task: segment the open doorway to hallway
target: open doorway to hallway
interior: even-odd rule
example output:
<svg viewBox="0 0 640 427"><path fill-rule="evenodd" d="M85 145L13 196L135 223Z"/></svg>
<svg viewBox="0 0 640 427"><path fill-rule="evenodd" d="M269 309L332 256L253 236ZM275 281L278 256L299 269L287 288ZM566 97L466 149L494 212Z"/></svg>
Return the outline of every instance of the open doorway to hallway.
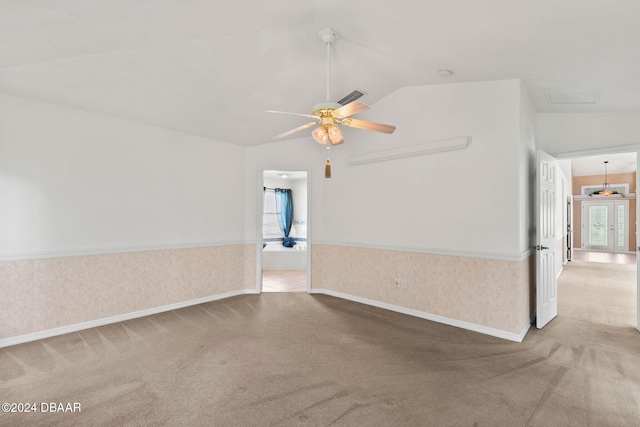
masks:
<svg viewBox="0 0 640 427"><path fill-rule="evenodd" d="M308 190L307 171L273 170L264 170L262 174L263 187L262 220L262 249L260 255L260 262L262 275L261 290L265 292L307 292L307 280L309 265L307 238L308 217L307 213L308 199L307 194Z"/></svg>
<svg viewBox="0 0 640 427"><path fill-rule="evenodd" d="M637 280L636 239L636 214L637 152L631 152L572 158L559 161L570 184L569 204L565 221L567 228L565 260L564 270L558 281L558 294L559 312L586 320L617 326L638 326Z"/></svg>
<svg viewBox="0 0 640 427"><path fill-rule="evenodd" d="M571 233L570 249L577 251L602 252L625 254L635 254L636 243L636 187L637 153L632 152L574 158L559 161L560 166L570 181L570 193L572 204L567 219Z"/></svg>

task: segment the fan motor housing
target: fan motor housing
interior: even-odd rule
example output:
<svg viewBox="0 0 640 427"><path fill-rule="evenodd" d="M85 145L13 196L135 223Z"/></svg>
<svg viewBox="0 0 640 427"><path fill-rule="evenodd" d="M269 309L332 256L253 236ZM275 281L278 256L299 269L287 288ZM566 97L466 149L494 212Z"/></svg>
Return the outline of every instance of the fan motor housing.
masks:
<svg viewBox="0 0 640 427"><path fill-rule="evenodd" d="M343 106L342 105L338 103L334 102L324 102L316 104L313 108L313 111L326 110L334 110L339 108Z"/></svg>

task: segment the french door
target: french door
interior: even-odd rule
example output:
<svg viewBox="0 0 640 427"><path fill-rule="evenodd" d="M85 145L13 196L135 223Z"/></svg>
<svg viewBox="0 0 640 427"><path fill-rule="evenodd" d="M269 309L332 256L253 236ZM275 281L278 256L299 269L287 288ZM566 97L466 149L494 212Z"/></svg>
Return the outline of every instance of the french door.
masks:
<svg viewBox="0 0 640 427"><path fill-rule="evenodd" d="M582 206L582 245L583 249L590 250L612 252L629 252L629 200L597 200L595 201L583 201Z"/></svg>

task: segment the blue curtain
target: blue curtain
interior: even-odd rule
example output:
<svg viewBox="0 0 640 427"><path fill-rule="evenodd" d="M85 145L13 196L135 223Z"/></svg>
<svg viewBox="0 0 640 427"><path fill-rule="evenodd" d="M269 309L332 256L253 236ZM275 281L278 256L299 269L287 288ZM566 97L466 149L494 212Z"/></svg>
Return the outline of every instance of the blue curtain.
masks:
<svg viewBox="0 0 640 427"><path fill-rule="evenodd" d="M295 244L295 239L288 237L291 230L293 215L293 210L292 193L290 189L282 189L276 188L275 191L276 197L279 207L278 221L281 229L284 235L283 246L288 247L293 247Z"/></svg>

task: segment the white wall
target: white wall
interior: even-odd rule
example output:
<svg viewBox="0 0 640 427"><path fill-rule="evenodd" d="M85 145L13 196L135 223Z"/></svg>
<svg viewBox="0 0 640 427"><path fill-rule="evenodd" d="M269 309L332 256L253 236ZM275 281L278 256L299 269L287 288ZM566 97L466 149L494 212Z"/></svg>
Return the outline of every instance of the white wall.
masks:
<svg viewBox="0 0 640 427"><path fill-rule="evenodd" d="M520 82L520 128L519 132L520 148L519 160L521 167L519 173L519 198L521 217L519 235L520 240L519 250L523 252L531 248L534 244L536 238L534 202L536 171L536 119L537 113L534 105L522 82Z"/></svg>
<svg viewBox="0 0 640 427"><path fill-rule="evenodd" d="M244 152L242 148L225 143L80 111L0 95L0 195L2 202L0 213L0 256L49 252L71 252L79 250L164 245L184 245L203 243L243 242L244 236L244 171L242 167Z"/></svg>
<svg viewBox="0 0 640 427"><path fill-rule="evenodd" d="M344 145L332 150L333 178L326 185L324 197L324 231L322 238L332 243L355 243L386 247L436 249L467 252L514 254L521 253L519 183L519 81L504 81L402 88L376 104L371 112L362 118L395 124L397 129L393 136L355 130ZM463 150L355 166L347 166L349 156L430 142L459 136L472 137L471 145Z"/></svg>

